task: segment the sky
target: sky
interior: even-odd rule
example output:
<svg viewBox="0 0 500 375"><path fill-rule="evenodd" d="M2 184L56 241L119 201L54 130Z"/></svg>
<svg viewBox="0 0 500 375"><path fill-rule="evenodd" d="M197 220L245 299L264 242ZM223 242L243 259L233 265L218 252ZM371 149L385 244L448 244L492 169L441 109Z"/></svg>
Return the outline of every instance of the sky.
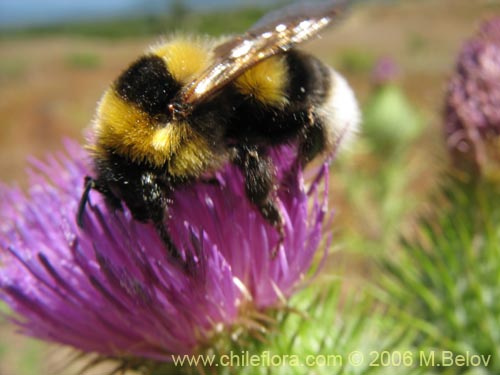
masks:
<svg viewBox="0 0 500 375"><path fill-rule="evenodd" d="M166 12L173 0L0 0L0 28L47 24L65 21L102 18L121 15L140 14L159 12ZM215 7L219 8L231 6L272 3L274 1L258 0L185 0L186 5L191 9L204 10Z"/></svg>

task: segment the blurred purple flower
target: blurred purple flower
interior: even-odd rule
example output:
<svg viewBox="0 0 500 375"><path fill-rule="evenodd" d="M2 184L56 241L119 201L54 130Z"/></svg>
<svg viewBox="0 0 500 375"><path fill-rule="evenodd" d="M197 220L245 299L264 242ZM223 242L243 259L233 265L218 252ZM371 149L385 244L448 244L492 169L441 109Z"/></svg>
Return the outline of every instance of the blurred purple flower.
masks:
<svg viewBox="0 0 500 375"><path fill-rule="evenodd" d="M445 133L448 146L457 165L467 165L471 163L481 170L487 162L490 146L497 142L500 134L500 18L495 18L483 23L477 36L465 43L458 58L455 72L449 83L445 111Z"/></svg>
<svg viewBox="0 0 500 375"><path fill-rule="evenodd" d="M83 177L89 173L86 154L80 146L67 142L67 151L48 158L46 162L32 161L37 172L30 172L30 188L27 196L16 188L0 187L0 296L17 314L13 319L24 333L41 339L71 345L82 350L106 356L138 357L161 361L171 360L170 354L187 354L207 345L222 332L237 328L241 322L251 320L251 313L278 304L281 297L290 295L308 270L321 240L327 202L327 172L325 167L312 185L310 192L306 193L300 169L295 166L290 148L283 148L273 155L281 184L277 193L286 222L285 237L282 248L274 259L270 256L278 240L276 230L266 223L245 197L241 173L230 164L218 175L219 185L199 183L177 192L171 210L170 228L178 247L190 255L184 265L172 261L152 226L135 222L128 211L114 212L107 208L99 194L92 192L83 231L75 224L75 214L81 193ZM326 193L319 194L320 184Z"/></svg>
<svg viewBox="0 0 500 375"><path fill-rule="evenodd" d="M496 17L489 20L483 23L480 27L479 34L483 39L492 41L498 43L500 39L500 17Z"/></svg>
<svg viewBox="0 0 500 375"><path fill-rule="evenodd" d="M371 79L373 83L377 86L383 85L391 82L395 80L400 73L398 65L389 57L383 57L378 60L374 66L371 73Z"/></svg>

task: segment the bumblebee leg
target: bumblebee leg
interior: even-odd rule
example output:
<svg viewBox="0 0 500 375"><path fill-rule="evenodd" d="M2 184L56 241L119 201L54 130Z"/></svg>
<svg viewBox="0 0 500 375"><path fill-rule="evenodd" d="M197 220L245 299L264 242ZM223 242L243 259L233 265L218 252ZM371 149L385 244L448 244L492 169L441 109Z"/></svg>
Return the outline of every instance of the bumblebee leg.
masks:
<svg viewBox="0 0 500 375"><path fill-rule="evenodd" d="M247 147L238 148L237 156L235 161L244 175L245 179L245 187L247 196L252 203L257 207L264 218L272 225L276 228L280 236L279 242L277 247L273 252L273 256L284 240L284 232L283 219L280 211L272 194L275 186L273 181L274 177L272 161L267 158L259 154L257 148Z"/></svg>
<svg viewBox="0 0 500 375"><path fill-rule="evenodd" d="M283 219L281 213L274 200L269 199L262 205L257 205L263 217L275 227L279 235L278 243L276 245L272 250L271 257L274 258L277 254L278 251L283 244L285 235L284 228Z"/></svg>
<svg viewBox="0 0 500 375"><path fill-rule="evenodd" d="M163 219L161 219L161 221L154 222L155 227L158 234L164 243L170 255L175 259L181 259L180 253L176 246L174 244L169 234Z"/></svg>
<svg viewBox="0 0 500 375"><path fill-rule="evenodd" d="M76 219L77 223L80 228L83 228L83 215L85 208L86 205L89 200L89 194L91 189L95 188L95 181L92 177L88 176L86 176L84 182L84 190L81 198L79 204Z"/></svg>
<svg viewBox="0 0 500 375"><path fill-rule="evenodd" d="M152 222L154 225L158 234L163 241L169 253L175 258L179 258L180 254L173 242L168 231L165 220L167 216L168 206L168 184L159 178L157 172L151 171L145 171L134 178L126 181L122 187L123 198L135 219L142 222Z"/></svg>
<svg viewBox="0 0 500 375"><path fill-rule="evenodd" d="M201 183L202 182L208 185L216 186L220 186L220 184L219 180L215 177L210 177L212 178L205 178L201 179Z"/></svg>
<svg viewBox="0 0 500 375"><path fill-rule="evenodd" d="M89 201L89 195L91 190L93 189L98 191L105 196L107 202L112 208L116 209L120 209L122 208L120 200L107 188L103 185L99 184L99 181L87 175L84 180L84 189L83 193L79 203L77 215L76 220L79 227L83 228L83 216L85 209L86 205Z"/></svg>
<svg viewBox="0 0 500 375"><path fill-rule="evenodd" d="M320 153L326 148L326 141L327 143L324 127L318 119L314 119L314 117L311 113L310 118L310 123L304 129L303 133L301 134L299 148L299 157L302 165L306 165L316 157Z"/></svg>
<svg viewBox="0 0 500 375"><path fill-rule="evenodd" d="M161 215L159 212L154 216L152 217L152 221L158 234L166 247L169 254L175 259L181 259L180 253L178 249L175 245L168 231L167 225L165 221L167 208L166 202L162 209Z"/></svg>

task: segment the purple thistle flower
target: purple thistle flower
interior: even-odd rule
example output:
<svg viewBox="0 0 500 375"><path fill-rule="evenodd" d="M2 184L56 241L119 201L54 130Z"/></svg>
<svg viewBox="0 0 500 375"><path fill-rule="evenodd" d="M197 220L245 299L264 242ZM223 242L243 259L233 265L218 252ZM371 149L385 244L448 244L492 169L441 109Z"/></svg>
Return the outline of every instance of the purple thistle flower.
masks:
<svg viewBox="0 0 500 375"><path fill-rule="evenodd" d="M134 221L128 211L114 212L107 207L99 193L92 193L85 219L85 229L81 230L74 221L82 188L83 177L89 173L86 152L79 146L69 141L66 145L67 151L48 158L45 162L33 161L36 172L30 171L30 188L27 195L16 188L0 187L0 297L18 314L11 318L26 334L45 340L71 345L84 351L97 353L103 356L145 358L158 361L170 361L170 354L188 354L207 346L217 336L236 327L254 312L277 305L280 299L291 294L308 270L321 240L327 204L327 170L323 166L321 177L316 179L309 192L305 191L301 169L293 162L294 154L290 147L282 147L272 155L277 167L277 177L281 183L277 193L286 222L284 244L274 259L271 254L279 238L276 230L265 221L245 197L243 177L236 167L228 164L218 175L219 184L196 183L176 192L171 210L170 230L179 249L185 253L187 259L184 265L171 259L153 226ZM325 193L320 195L318 190L323 183Z"/></svg>
<svg viewBox="0 0 500 375"><path fill-rule="evenodd" d="M377 61L372 70L371 75L371 80L375 86L380 86L394 81L398 77L399 73L399 67L392 58L388 57L382 57Z"/></svg>
<svg viewBox="0 0 500 375"><path fill-rule="evenodd" d="M490 151L498 146L498 137L500 133L500 18L495 18L483 24L477 37L465 43L458 58L456 70L450 81L446 100L445 117L445 132L448 146L457 166L473 164L477 169L482 169L488 160Z"/></svg>

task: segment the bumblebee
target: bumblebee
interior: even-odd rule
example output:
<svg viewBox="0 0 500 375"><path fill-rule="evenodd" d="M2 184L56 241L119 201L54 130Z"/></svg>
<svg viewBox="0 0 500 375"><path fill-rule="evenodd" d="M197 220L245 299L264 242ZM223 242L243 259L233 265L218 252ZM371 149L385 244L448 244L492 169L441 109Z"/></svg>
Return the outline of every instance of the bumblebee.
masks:
<svg viewBox="0 0 500 375"><path fill-rule="evenodd" d="M297 144L299 162L305 165L321 152L332 152L340 137L349 135L357 127L360 116L354 93L340 75L313 56L295 49L297 45L315 36L334 21L345 7L335 2L316 6L300 5L269 14L259 21L246 34L223 40L175 37L155 46L134 62L113 82L100 101L93 127L94 138L89 146L93 157L95 176L87 177L77 216L79 226L83 225L85 206L92 188L102 193L111 207L120 208L124 202L137 221L154 223L171 254L179 256L167 228L168 206L177 187L211 176L227 162L236 164L244 175L246 195L266 220L283 235L283 221L274 195L275 185L274 166L267 153L272 147L286 143Z"/></svg>

